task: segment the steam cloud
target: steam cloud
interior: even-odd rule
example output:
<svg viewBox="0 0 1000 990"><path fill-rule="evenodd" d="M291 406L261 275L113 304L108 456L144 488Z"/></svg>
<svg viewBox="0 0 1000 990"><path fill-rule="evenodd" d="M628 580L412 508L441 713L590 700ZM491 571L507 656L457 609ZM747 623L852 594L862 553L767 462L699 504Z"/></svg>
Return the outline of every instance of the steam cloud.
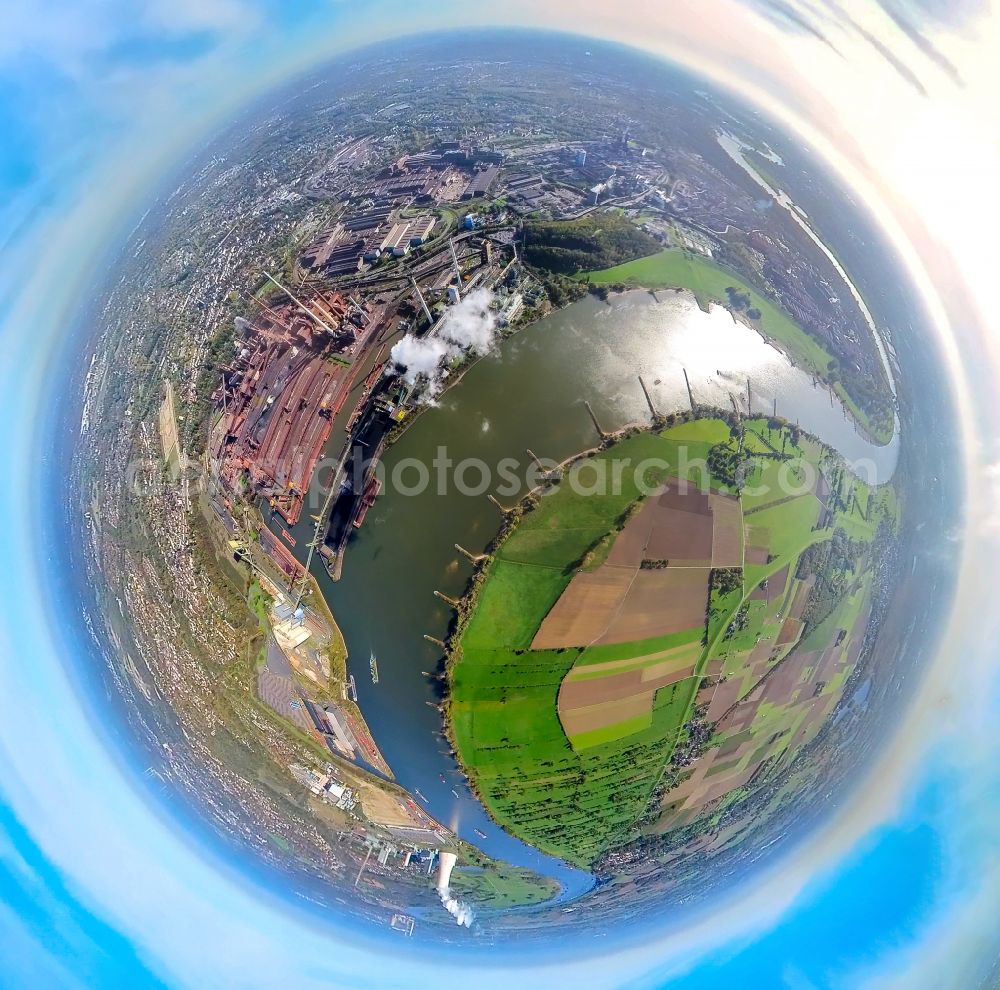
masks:
<svg viewBox="0 0 1000 990"><path fill-rule="evenodd" d="M455 306L450 308L431 334L420 339L409 333L391 349L391 360L409 385L423 384L425 397L432 399L441 389L446 373L446 363L466 353L482 356L489 352L495 340L497 316L489 307L494 295L488 289L480 289L471 293Z"/></svg>
<svg viewBox="0 0 1000 990"><path fill-rule="evenodd" d="M474 920L474 913L471 907L451 896L448 888L444 888L443 890L439 889L439 894L442 904L449 913L455 918L458 925L470 928Z"/></svg>
<svg viewBox="0 0 1000 990"><path fill-rule="evenodd" d="M450 877L456 861L455 853L443 852L440 857L439 875L438 879L437 890L443 906L455 919L458 925L470 928L474 920L474 913L471 907L452 896L449 887Z"/></svg>

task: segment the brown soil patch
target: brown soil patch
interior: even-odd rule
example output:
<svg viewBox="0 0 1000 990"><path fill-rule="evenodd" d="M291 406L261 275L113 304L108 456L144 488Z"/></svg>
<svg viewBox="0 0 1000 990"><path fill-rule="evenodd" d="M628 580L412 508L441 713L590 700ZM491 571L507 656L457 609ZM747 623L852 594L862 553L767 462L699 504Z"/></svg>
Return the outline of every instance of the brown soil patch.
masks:
<svg viewBox="0 0 1000 990"><path fill-rule="evenodd" d="M786 565L770 577L767 582L766 595L766 602L772 603L780 598L784 593L788 579L789 569L789 565Z"/></svg>
<svg viewBox="0 0 1000 990"><path fill-rule="evenodd" d="M645 554L646 559L657 560L668 560L671 564L708 566L712 563L714 523L712 516L673 509L661 509L651 532Z"/></svg>
<svg viewBox="0 0 1000 990"><path fill-rule="evenodd" d="M428 820L407 803L401 795L383 790L375 786L362 785L358 787L360 801L366 815L372 821L385 826L408 827L427 827Z"/></svg>
<svg viewBox="0 0 1000 990"><path fill-rule="evenodd" d="M710 566L712 556L713 516L709 495L692 489L679 491L675 484L659 496L651 497L629 521L616 539L607 559L609 565L636 567L643 559L666 560L678 564Z"/></svg>
<svg viewBox="0 0 1000 990"><path fill-rule="evenodd" d="M631 697L565 712L560 712L564 730L570 738L579 734L596 730L647 714L651 711L652 703L651 695L636 695Z"/></svg>
<svg viewBox="0 0 1000 990"><path fill-rule="evenodd" d="M650 532L654 523L657 509L655 501L647 500L629 520L617 536L606 560L607 565L637 568L643 559Z"/></svg>
<svg viewBox="0 0 1000 990"><path fill-rule="evenodd" d="M745 700L740 702L729 716L721 720L717 726L717 731L730 730L737 732L749 729L755 717L757 710L757 703Z"/></svg>
<svg viewBox="0 0 1000 990"><path fill-rule="evenodd" d="M812 669L821 656L818 652L803 652L795 651L775 669L764 685L763 698L769 702L778 705L788 705L811 696L813 689L813 679L807 675L807 671Z"/></svg>
<svg viewBox="0 0 1000 990"><path fill-rule="evenodd" d="M603 566L592 572L579 572L547 615L532 642L532 649L537 650L589 645L603 634L612 618L617 612L636 572L631 568ZM626 638L641 639L642 634Z"/></svg>
<svg viewBox="0 0 1000 990"><path fill-rule="evenodd" d="M801 582L796 589L789 612L790 619L800 619L805 608L815 580L814 575L810 575Z"/></svg>
<svg viewBox="0 0 1000 990"><path fill-rule="evenodd" d="M743 565L742 512L738 500L730 496L713 494L710 498L714 521L714 529L712 551L712 562L714 567L734 567Z"/></svg>
<svg viewBox="0 0 1000 990"><path fill-rule="evenodd" d="M786 565L767 579L765 583L759 584L750 595L751 600L762 600L770 604L777 600L783 595L788 578L789 565Z"/></svg>
<svg viewBox="0 0 1000 990"><path fill-rule="evenodd" d="M635 670L583 681L564 680L560 688L558 702L560 711L568 711L620 700L642 693L641 671Z"/></svg>
<svg viewBox="0 0 1000 990"><path fill-rule="evenodd" d="M710 496L706 493L698 490L692 485L680 482L672 479L668 484L667 489L657 497L657 504L665 509L672 509L704 515L712 515Z"/></svg>
<svg viewBox="0 0 1000 990"><path fill-rule="evenodd" d="M740 680L733 679L717 686L708 709L707 718L709 722L715 722L738 700L741 684Z"/></svg>
<svg viewBox="0 0 1000 990"><path fill-rule="evenodd" d="M801 631L802 623L799 619L789 617L783 624L777 640L778 645L785 645L796 641Z"/></svg>
<svg viewBox="0 0 1000 990"><path fill-rule="evenodd" d="M734 770L727 774L717 777L713 777L710 785L704 786L693 794L685 803L685 807L697 806L703 808L727 794L732 790L748 781L757 767L751 766L741 770Z"/></svg>
<svg viewBox="0 0 1000 990"><path fill-rule="evenodd" d="M742 517L738 499L731 496L680 489L675 481L665 492L648 500L617 535L606 562L595 571L578 573L542 623L531 644L535 650L633 641L704 626L708 566L739 566L742 562ZM647 570L637 569L643 559L665 560L684 567Z"/></svg>
<svg viewBox="0 0 1000 990"><path fill-rule="evenodd" d="M708 591L708 569L692 568L668 569L638 571L621 607L598 642L602 644L619 643L679 632L703 625Z"/></svg>

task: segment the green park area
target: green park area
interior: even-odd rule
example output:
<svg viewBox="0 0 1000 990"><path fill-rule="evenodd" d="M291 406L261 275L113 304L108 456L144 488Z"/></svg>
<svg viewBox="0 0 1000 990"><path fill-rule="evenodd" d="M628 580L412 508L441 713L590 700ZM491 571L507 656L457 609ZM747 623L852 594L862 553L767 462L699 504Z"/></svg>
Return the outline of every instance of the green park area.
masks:
<svg viewBox="0 0 1000 990"><path fill-rule="evenodd" d="M621 213L613 211L601 211L570 220L529 220L524 225L524 257L529 264L562 275L572 275L582 270L611 267L649 254L657 249L658 241L640 229Z"/></svg>
<svg viewBox="0 0 1000 990"><path fill-rule="evenodd" d="M811 580L827 597L814 616L827 629L860 610L857 582L850 577L883 520L895 518L891 488L872 491L845 472L834 454L784 423L759 419L733 424L711 417L628 436L588 459L590 472L603 462L658 460L644 488L629 470L621 474L621 491L584 494L563 480L516 509L466 598L450 648L448 717L453 743L476 791L496 821L523 840L577 865L590 866L652 825L659 816L659 795L677 781L671 756L704 736L698 696L709 668L729 664L734 677L757 642L782 635L781 611L790 600L799 561L808 551L813 569L841 568L835 581ZM650 525L684 530L684 520L709 515L705 548L687 550L699 560L651 559L645 547L661 537L671 546L681 539L677 532L636 540L632 533L661 494L648 488L684 476L691 478L694 502L671 504ZM807 491L760 493L775 482L780 466L794 479L797 460L814 476ZM744 471L731 475L734 457L745 460ZM624 543L635 544L634 559L625 559ZM814 548L836 545L826 557Z"/></svg>
<svg viewBox="0 0 1000 990"><path fill-rule="evenodd" d="M472 901L480 911L500 910L511 907L542 903L557 895L559 888L556 881L536 874L529 870L490 861L488 870L478 866L460 866L451 874L450 889L455 897Z"/></svg>

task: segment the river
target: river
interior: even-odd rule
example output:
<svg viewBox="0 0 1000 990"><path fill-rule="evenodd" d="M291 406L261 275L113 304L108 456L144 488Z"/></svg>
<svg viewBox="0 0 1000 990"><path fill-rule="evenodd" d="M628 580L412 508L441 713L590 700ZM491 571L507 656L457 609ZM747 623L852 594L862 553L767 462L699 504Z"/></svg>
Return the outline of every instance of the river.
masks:
<svg viewBox="0 0 1000 990"><path fill-rule="evenodd" d="M494 467L502 458L515 458L526 471L528 447L541 457L562 459L596 442L595 431L582 403L588 399L605 430L650 417L637 377L642 374L660 413L687 408L688 398L682 368L687 370L696 401L729 407L733 400L746 409L748 376L752 410L779 413L817 435L883 482L893 473L898 443L875 447L857 433L837 399L721 307L703 313L688 294L633 291L604 302L589 296L506 340L495 354L480 361L434 407L425 411L383 458L388 478L405 458L430 464L441 446L456 461L473 456ZM451 610L433 595L434 590L460 597L473 567L453 549L456 542L474 553L483 549L497 531L501 515L483 494L473 498L451 489L439 494L434 484L423 494L407 495L388 484L349 546L341 582L332 583L321 566L313 567L346 640L361 709L398 782L412 792L420 790L429 813L490 855L558 879L565 900L591 887L593 878L527 846L492 823L449 754L432 686L422 672L436 670L442 652L422 636L445 637ZM373 684L368 670L371 650L378 656L379 684ZM417 473L411 468L401 478L411 484ZM465 480L474 485L480 475L471 470Z"/></svg>

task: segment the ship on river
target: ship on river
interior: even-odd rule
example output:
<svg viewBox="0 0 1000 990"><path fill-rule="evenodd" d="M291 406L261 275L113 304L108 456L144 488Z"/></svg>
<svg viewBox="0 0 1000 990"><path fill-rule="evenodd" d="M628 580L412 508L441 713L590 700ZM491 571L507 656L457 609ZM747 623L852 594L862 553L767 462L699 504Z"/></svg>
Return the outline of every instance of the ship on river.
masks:
<svg viewBox="0 0 1000 990"><path fill-rule="evenodd" d="M370 657L370 669L372 681L373 684L379 684L379 676L377 658L372 650Z"/></svg>
<svg viewBox="0 0 1000 990"><path fill-rule="evenodd" d="M367 515L369 510L374 503L380 492L382 487L382 480L373 477L365 489L358 512L352 524L356 529L361 527Z"/></svg>

